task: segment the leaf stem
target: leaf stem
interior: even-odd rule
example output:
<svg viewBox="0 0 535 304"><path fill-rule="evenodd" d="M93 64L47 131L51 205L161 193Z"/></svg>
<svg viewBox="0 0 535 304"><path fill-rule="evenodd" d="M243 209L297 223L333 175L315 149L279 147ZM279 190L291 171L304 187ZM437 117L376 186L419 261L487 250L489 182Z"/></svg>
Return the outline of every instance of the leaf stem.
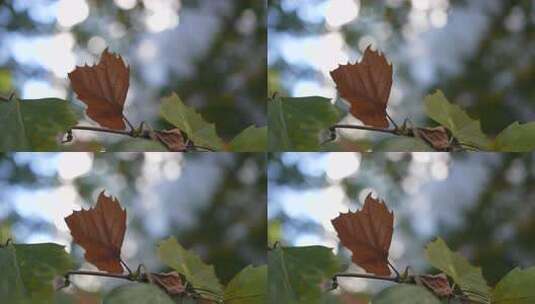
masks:
<svg viewBox="0 0 535 304"><path fill-rule="evenodd" d="M387 263L392 269L395 273L398 280L398 282L400 278L400 274L396 268L392 265L390 261L387 260Z"/></svg>
<svg viewBox="0 0 535 304"><path fill-rule="evenodd" d="M129 274L130 277L132 275L132 271L131 270L125 262L121 259L120 258L120 263L125 267Z"/></svg>
<svg viewBox="0 0 535 304"><path fill-rule="evenodd" d="M386 116L390 121L393 125L396 130L398 129L398 125L396 123L387 112L385 112Z"/></svg>
<svg viewBox="0 0 535 304"><path fill-rule="evenodd" d="M130 132L133 132L135 129L133 125L127 118L124 114L123 117L123 118L126 123L127 123L130 128Z"/></svg>

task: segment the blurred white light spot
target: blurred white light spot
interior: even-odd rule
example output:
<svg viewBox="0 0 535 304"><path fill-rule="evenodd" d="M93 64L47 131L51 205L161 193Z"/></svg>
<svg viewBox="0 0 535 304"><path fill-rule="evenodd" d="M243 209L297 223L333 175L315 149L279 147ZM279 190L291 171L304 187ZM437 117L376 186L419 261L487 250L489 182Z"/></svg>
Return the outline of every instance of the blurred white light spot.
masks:
<svg viewBox="0 0 535 304"><path fill-rule="evenodd" d="M99 55L104 50L106 46L106 42L105 41L102 37L98 36L94 36L90 38L87 44L88 50L92 53L96 55Z"/></svg>
<svg viewBox="0 0 535 304"><path fill-rule="evenodd" d="M155 11L157 12L148 13L145 17L145 23L149 31L154 32L160 32L173 27L177 26L179 20L178 15L173 12L167 11Z"/></svg>
<svg viewBox="0 0 535 304"><path fill-rule="evenodd" d="M16 60L20 63L31 64L41 66L45 69L54 73L58 77L62 78L66 77L68 72L74 69L76 59L72 50L74 46L74 36L69 32L61 32L54 35L46 36L39 36L21 39L15 39L13 43L9 45Z"/></svg>
<svg viewBox="0 0 535 304"><path fill-rule="evenodd" d="M435 180L444 180L448 177L449 171L448 167L446 163L439 160L435 160L431 165L430 170L430 172L432 176Z"/></svg>
<svg viewBox="0 0 535 304"><path fill-rule="evenodd" d="M330 153L327 157L326 173L328 178L332 180L339 180L349 176L357 172L360 166L361 159L360 154L354 153Z"/></svg>
<svg viewBox="0 0 535 304"><path fill-rule="evenodd" d="M59 187L45 190L37 190L33 192L23 192L16 196L15 201L15 206L20 215L37 217L54 224L55 228L62 231L69 231L63 218L68 215L75 209L80 207L74 202L77 198L77 192L73 185L64 185Z"/></svg>
<svg viewBox="0 0 535 304"><path fill-rule="evenodd" d="M293 64L305 64L311 66L316 69L321 71L326 78L330 79L330 71L334 69L340 64L344 64L348 62L348 57L344 50L345 45L345 40L339 32L332 32L322 35L304 38L282 37L281 48L282 56L289 62Z"/></svg>
<svg viewBox="0 0 535 304"><path fill-rule="evenodd" d="M430 8L430 0L413 0L411 1L413 8L420 10L426 10Z"/></svg>
<svg viewBox="0 0 535 304"><path fill-rule="evenodd" d="M409 14L410 26L411 24L412 30L419 32L423 32L426 31L429 27L429 22L428 17L426 12L419 10L412 10Z"/></svg>
<svg viewBox="0 0 535 304"><path fill-rule="evenodd" d="M447 23L447 18L448 18L447 14L444 10L438 9L436 9L431 12L430 17L430 21L432 25L433 26L437 28L441 28L445 26Z"/></svg>
<svg viewBox="0 0 535 304"><path fill-rule="evenodd" d="M155 59L158 54L158 50L156 47L154 42L150 40L146 39L143 39L137 48L137 54L140 59L144 61L149 61L153 59Z"/></svg>
<svg viewBox="0 0 535 304"><path fill-rule="evenodd" d="M178 11L180 10L181 5L180 1L176 0L143 0L146 9L145 16L145 24L149 31L154 32L159 32L168 29L172 28L178 25L179 21Z"/></svg>
<svg viewBox="0 0 535 304"><path fill-rule="evenodd" d="M121 38L127 33L125 26L122 23L118 22L112 22L108 27L108 31L111 37L116 39Z"/></svg>
<svg viewBox="0 0 535 304"><path fill-rule="evenodd" d="M41 64L47 69L53 72L58 77L66 77L67 73L74 69L76 60L74 55L71 51L74 45L74 36L69 32L64 32L53 36L52 39L43 42L43 46L39 50L39 54L38 56L42 58Z"/></svg>
<svg viewBox="0 0 535 304"><path fill-rule="evenodd" d="M66 27L71 27L75 25L84 21L88 17L89 13L89 7L85 0L59 0L57 7L57 21L61 26Z"/></svg>
<svg viewBox="0 0 535 304"><path fill-rule="evenodd" d="M181 176L182 168L179 162L175 160L169 160L164 163L163 168L163 173L164 177L168 180L175 180L179 178Z"/></svg>
<svg viewBox="0 0 535 304"><path fill-rule="evenodd" d="M510 31L512 32L516 32L520 31L524 27L526 22L526 18L523 11L520 7L517 6L512 9L510 14L505 18L504 23L505 27Z"/></svg>
<svg viewBox="0 0 535 304"><path fill-rule="evenodd" d="M22 92L22 99L36 99L43 98L43 96L60 98L65 100L66 96L66 91L62 88L56 88L52 86L47 82L34 80L29 80L24 82Z"/></svg>
<svg viewBox="0 0 535 304"><path fill-rule="evenodd" d="M413 153L412 154L413 160L417 162L424 163L430 162L431 160L432 153L422 152L415 152Z"/></svg>
<svg viewBox="0 0 535 304"><path fill-rule="evenodd" d="M317 82L309 81L297 81L292 89L292 96L296 97L305 96L334 96L336 92L335 88L331 86L320 86Z"/></svg>
<svg viewBox="0 0 535 304"><path fill-rule="evenodd" d="M330 231L334 231L330 220L335 217L341 212L347 212L347 205L343 203L345 196L345 191L338 185L336 186L331 186L317 190L313 190L296 193L288 193L288 196L283 198L282 207L287 214L292 217L301 217L310 219L322 225L325 230Z"/></svg>
<svg viewBox="0 0 535 304"><path fill-rule="evenodd" d="M360 0L330 0L327 7L325 15L326 21L330 27L337 28L345 24L350 22L355 19L358 15L360 6Z"/></svg>
<svg viewBox="0 0 535 304"><path fill-rule="evenodd" d="M137 0L114 0L115 4L120 8L126 10L128 10L134 8L137 4Z"/></svg>
<svg viewBox="0 0 535 304"><path fill-rule="evenodd" d="M242 14L236 23L236 28L239 33L246 35L250 34L255 30L257 23L257 18L255 12L251 9L246 9Z"/></svg>
<svg viewBox="0 0 535 304"><path fill-rule="evenodd" d="M58 174L61 179L66 180L71 180L87 173L88 173L92 166L93 160L89 153L74 153L60 153L58 161Z"/></svg>

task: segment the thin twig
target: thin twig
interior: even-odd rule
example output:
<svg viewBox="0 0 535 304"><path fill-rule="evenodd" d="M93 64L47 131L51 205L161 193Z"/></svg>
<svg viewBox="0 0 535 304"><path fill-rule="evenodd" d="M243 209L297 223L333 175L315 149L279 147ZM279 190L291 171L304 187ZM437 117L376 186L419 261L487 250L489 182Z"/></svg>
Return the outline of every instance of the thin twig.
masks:
<svg viewBox="0 0 535 304"><path fill-rule="evenodd" d="M334 125L329 128L329 130L342 129L356 129L370 131L374 131L378 132L387 133L395 135L401 135L397 129L387 129L371 127L367 126L355 125L340 124L338 125Z"/></svg>
<svg viewBox="0 0 535 304"><path fill-rule="evenodd" d="M332 279L336 279L339 277L348 277L359 278L370 279L387 281L399 283L400 282L400 278L399 277L381 276L372 275L368 274L350 273L338 273L340 274L335 274Z"/></svg>
<svg viewBox="0 0 535 304"><path fill-rule="evenodd" d="M200 149L205 150L210 152L214 152L217 151L213 149L205 146L201 146L192 144L193 145L188 145L188 148Z"/></svg>
<svg viewBox="0 0 535 304"><path fill-rule="evenodd" d="M69 277L73 275L82 275L97 276L114 278L123 279L131 281L135 281L134 280L130 275L124 274L117 274L104 272L88 271L69 271L71 272L67 272L64 276L67 281L70 281Z"/></svg>
<svg viewBox="0 0 535 304"><path fill-rule="evenodd" d="M144 133L136 135L131 131L127 131L111 129L95 127L87 126L75 126L70 129L72 130L81 130L99 132L115 134L123 135L126 136L143 138L147 139L151 139L149 135Z"/></svg>

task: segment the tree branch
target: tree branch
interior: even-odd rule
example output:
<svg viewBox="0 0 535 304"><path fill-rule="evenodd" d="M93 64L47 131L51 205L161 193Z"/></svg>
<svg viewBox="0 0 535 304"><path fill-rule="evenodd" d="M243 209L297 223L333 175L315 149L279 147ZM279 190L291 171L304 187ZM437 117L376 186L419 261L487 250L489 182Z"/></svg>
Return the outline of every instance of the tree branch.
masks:
<svg viewBox="0 0 535 304"><path fill-rule="evenodd" d="M137 138L151 139L148 133L143 132L142 134L135 134L131 131L127 131L111 129L95 127L87 126L75 126L70 129L73 130L81 130L99 132L107 133L116 134Z"/></svg>
<svg viewBox="0 0 535 304"><path fill-rule="evenodd" d="M368 274L350 273L338 273L340 274L336 274L333 276L333 280L337 280L338 277L348 277L357 278L370 279L388 281L392 282L399 283L400 281L399 277L381 276L372 275Z"/></svg>
<svg viewBox="0 0 535 304"><path fill-rule="evenodd" d="M66 281L70 282L69 277L73 275L82 275L97 276L114 278L123 279L131 281L135 281L130 275L124 274L116 274L103 272L89 271L69 271L71 272L67 272L64 276L66 280Z"/></svg>
<svg viewBox="0 0 535 304"><path fill-rule="evenodd" d="M387 129L371 127L367 126L355 125L340 124L338 125L334 125L329 128L330 131L334 131L337 129L357 129L362 130L379 132L391 134L396 135L403 135L398 131L397 127L396 129Z"/></svg>

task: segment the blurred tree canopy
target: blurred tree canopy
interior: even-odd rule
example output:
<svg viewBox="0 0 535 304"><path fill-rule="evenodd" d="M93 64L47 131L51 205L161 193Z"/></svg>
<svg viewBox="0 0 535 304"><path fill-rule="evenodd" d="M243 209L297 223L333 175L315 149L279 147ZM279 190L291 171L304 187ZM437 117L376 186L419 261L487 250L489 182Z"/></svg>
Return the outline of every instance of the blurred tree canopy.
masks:
<svg viewBox="0 0 535 304"><path fill-rule="evenodd" d="M144 264L152 271L164 271L156 256L156 242L173 235L184 247L198 253L206 263L214 265L217 274L224 284L246 266L251 264L258 265L266 263L266 192L265 159L259 154L215 154L139 153L57 154L20 153L1 155L0 162L0 238L5 240L9 234L17 243L54 242L68 246L71 239L62 219L73 211L94 206L99 192L105 189L107 193L116 197L127 211L128 216L126 238L123 247L123 256L134 269L138 264ZM81 247L70 243L71 253L77 257L77 261L83 261ZM76 171L84 163L89 165L86 172ZM78 265L84 269L90 265Z"/></svg>
<svg viewBox="0 0 535 304"><path fill-rule="evenodd" d="M534 35L535 23L535 5L533 1L501 1L497 0L457 1L444 0L434 1L407 1L401 0L367 1L352 0L342 1L310 0L303 6L289 0L270 0L268 13L269 49L269 88L271 92L278 91L285 95L317 95L335 98L334 84L327 71L318 67L327 62L331 71L339 64L358 60L368 44L372 44L384 52L394 66L394 83L390 98L389 109L395 120L402 121L406 116L417 123L433 124L424 121L422 97L440 88L451 102L461 105L473 117L481 120L483 131L487 134L494 135L516 120L523 122L535 120L535 59ZM349 10L351 1L357 6L356 18L343 23L344 9ZM308 46L300 51L312 54L299 57L299 44ZM341 45L324 45L329 41L338 43L340 37ZM364 133L351 139L365 137ZM324 49L324 56L316 48Z"/></svg>
<svg viewBox="0 0 535 304"><path fill-rule="evenodd" d="M13 89L25 98L61 97L76 102L82 111L82 104L78 102L69 86L67 75L77 65L94 64L105 47L121 55L131 67L130 88L127 99L126 113L136 125L145 120L157 127L162 127L163 121L157 119L160 98L176 91L187 104L198 109L207 120L216 124L221 136L227 140L251 124L265 125L266 69L266 40L265 3L261 1L233 0L216 1L166 0L117 0L111 1L89 0L40 0L34 1L6 0L0 2L0 94L6 95ZM78 135L81 140L90 141L85 135Z"/></svg>
<svg viewBox="0 0 535 304"><path fill-rule="evenodd" d="M429 266L423 260L423 250L426 243L438 236L442 237L451 248L467 257L472 264L482 267L484 277L492 286L509 271L515 267L527 267L535 264L535 246L531 239L535 232L535 154L441 153L374 153L354 154L360 162L357 170L349 175L334 179L330 175L332 170L342 170L351 164L344 161L344 153L284 153L270 154L268 164L268 192L269 244L279 241L288 246L313 244L338 247L340 256L350 265L350 253L341 246L329 221L340 212L354 211L361 208L365 196L371 191L384 200L395 215L394 237L390 255L396 267L403 268L408 265L416 272L429 271ZM336 196L338 188L343 193L343 197ZM372 287L385 286L370 282ZM353 265L350 270L357 271Z"/></svg>

